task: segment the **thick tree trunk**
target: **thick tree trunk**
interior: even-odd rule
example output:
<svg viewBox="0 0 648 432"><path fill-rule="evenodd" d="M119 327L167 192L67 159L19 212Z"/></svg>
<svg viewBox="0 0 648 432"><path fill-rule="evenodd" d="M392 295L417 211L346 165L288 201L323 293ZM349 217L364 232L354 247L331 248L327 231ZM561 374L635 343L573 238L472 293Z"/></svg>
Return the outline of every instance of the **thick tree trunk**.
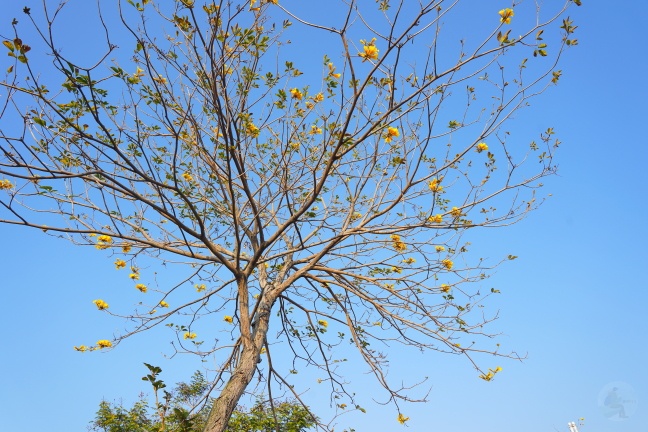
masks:
<svg viewBox="0 0 648 432"><path fill-rule="evenodd" d="M238 362L235 366L231 376L224 388L214 402L205 427L204 432L223 432L225 429L232 414L245 390L253 378L255 373L260 354L260 350L266 338L271 306L267 304L259 311L251 338L242 340L243 347Z"/></svg>

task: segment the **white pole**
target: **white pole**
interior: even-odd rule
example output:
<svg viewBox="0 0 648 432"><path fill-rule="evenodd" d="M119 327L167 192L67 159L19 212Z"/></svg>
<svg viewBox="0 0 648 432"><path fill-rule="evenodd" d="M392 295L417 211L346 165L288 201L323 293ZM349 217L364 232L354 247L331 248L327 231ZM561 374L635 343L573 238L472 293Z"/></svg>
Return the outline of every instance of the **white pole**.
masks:
<svg viewBox="0 0 648 432"><path fill-rule="evenodd" d="M578 430L575 422L569 422L568 424L570 431L571 432L578 432Z"/></svg>

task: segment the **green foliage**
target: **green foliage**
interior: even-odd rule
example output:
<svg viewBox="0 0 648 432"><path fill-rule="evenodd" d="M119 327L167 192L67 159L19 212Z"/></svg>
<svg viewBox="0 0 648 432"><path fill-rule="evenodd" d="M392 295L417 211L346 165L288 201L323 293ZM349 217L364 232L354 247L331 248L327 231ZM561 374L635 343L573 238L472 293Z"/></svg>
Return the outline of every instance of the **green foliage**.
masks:
<svg viewBox="0 0 648 432"><path fill-rule="evenodd" d="M247 412L240 410L235 411L230 419L228 426L226 430L232 432L246 431L263 432L275 432L278 430L284 432L302 432L316 425L312 415L309 411L300 404L292 402L284 402L272 405L258 399L254 406Z"/></svg>
<svg viewBox="0 0 648 432"><path fill-rule="evenodd" d="M154 392L155 404L149 403L144 394L129 408L125 407L120 403L101 402L93 420L89 427L89 431L114 432L201 432L204 428L211 404L211 400L207 400L208 382L200 371L196 371L188 382L180 382L171 392L165 391L160 402L158 392L167 387L158 375L163 371L159 367L144 363L150 373L141 379L150 382ZM317 425L316 420L306 407L295 401L266 401L259 398L249 411L242 407L238 407L231 417L226 430L230 432L302 432Z"/></svg>

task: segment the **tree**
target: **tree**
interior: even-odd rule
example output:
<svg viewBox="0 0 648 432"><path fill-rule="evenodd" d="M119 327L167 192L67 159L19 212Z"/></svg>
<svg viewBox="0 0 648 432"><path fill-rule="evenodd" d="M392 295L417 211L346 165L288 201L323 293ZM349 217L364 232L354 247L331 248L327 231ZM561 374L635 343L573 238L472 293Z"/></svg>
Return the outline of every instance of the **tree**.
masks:
<svg viewBox="0 0 648 432"><path fill-rule="evenodd" d="M35 228L108 253L144 296L132 312L115 312L103 298L95 301L96 308L134 323L126 333L75 348L82 351L115 347L122 339L164 324L174 332L173 349L219 360L210 380L216 396L205 431L222 431L244 392L287 390L299 401L301 393L292 375L305 366L321 371L335 407L361 409L344 378L342 365L351 346L385 391L386 400L396 405L400 423L407 421L398 403L426 399L408 386L395 385L386 376L389 345L450 353L466 358L489 381L501 368L484 369L478 362L480 352L519 359L492 346L485 325L497 317L482 311L484 298L499 291L483 292L480 283L497 263L470 254L464 234L478 227L503 227L521 219L541 202L535 194L542 178L555 172L553 153L559 143L550 127L527 147L504 124L562 76L556 63L568 46L576 45L574 24L564 13L576 0L566 0L559 8L545 12L519 0L498 11L458 1L329 1L326 6L337 12L330 23L321 22L326 16L293 0L235 1L198 4L191 0L164 2L126 0L96 14L105 39L95 51L80 53L58 45L56 23L66 8L46 9L42 15L23 10L36 31L29 33L13 19L14 34L3 41L12 62L7 70L2 115L23 120L2 125L0 171L3 192L1 222ZM152 258L186 271L179 280L156 280L146 268ZM292 361L273 362L273 347L291 353ZM51 66L33 62L47 53ZM321 68L312 67L314 57L321 60Z"/></svg>
<svg viewBox="0 0 648 432"><path fill-rule="evenodd" d="M209 411L207 403L209 384L200 371L195 372L189 383L181 382L171 391L164 390L167 386L160 378L161 368L144 363L150 372L141 380L150 382L154 393L155 403L152 407L142 394L129 410L121 404L112 404L103 400L88 430L110 432L197 432L203 430ZM264 401L259 398L249 411L241 407L237 407L229 421L226 430L230 432L273 432L279 430L283 432L302 432L317 424L308 409L292 401Z"/></svg>

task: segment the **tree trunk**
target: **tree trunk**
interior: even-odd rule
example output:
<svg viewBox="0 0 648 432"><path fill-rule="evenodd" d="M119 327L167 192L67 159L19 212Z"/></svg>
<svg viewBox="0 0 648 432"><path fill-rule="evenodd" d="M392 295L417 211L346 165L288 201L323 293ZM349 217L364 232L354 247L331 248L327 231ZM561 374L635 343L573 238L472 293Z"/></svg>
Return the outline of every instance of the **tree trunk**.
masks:
<svg viewBox="0 0 648 432"><path fill-rule="evenodd" d="M204 432L224 432L229 420L241 397L254 376L260 355L260 351L266 338L271 306L264 302L264 306L260 306L251 340L243 338L242 343L243 347L238 362L235 366L230 378L224 388L214 402L205 426Z"/></svg>

